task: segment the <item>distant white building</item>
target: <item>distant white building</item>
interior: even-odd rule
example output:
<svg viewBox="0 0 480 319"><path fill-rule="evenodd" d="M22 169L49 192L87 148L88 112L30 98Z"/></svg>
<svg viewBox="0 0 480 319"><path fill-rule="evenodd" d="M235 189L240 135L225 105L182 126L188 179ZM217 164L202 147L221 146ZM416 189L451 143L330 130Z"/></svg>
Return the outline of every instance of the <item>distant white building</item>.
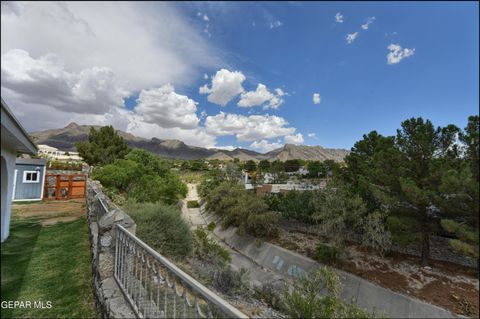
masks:
<svg viewBox="0 0 480 319"><path fill-rule="evenodd" d="M80 157L78 152L62 151L48 145L43 144L39 144L41 145L38 145L39 152L38 150L39 155L43 155L48 158L56 160L71 161L79 161L83 159Z"/></svg>

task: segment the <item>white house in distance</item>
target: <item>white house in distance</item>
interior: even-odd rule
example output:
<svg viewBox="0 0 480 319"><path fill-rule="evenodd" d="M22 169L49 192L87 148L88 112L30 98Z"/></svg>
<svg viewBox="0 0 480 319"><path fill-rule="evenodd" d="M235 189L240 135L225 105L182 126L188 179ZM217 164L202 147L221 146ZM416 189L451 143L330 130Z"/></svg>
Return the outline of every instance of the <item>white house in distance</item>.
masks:
<svg viewBox="0 0 480 319"><path fill-rule="evenodd" d="M56 160L69 161L79 161L83 158L80 157L78 152L73 152L67 151L69 152L62 151L48 145L43 144L39 144L38 147L39 152L38 150L39 155L43 155L48 158Z"/></svg>
<svg viewBox="0 0 480 319"><path fill-rule="evenodd" d="M1 101L1 183L1 243L9 236L9 231L12 197L14 178L14 174L17 154L27 154L36 155L38 150L36 146L28 134L15 117L2 98Z"/></svg>

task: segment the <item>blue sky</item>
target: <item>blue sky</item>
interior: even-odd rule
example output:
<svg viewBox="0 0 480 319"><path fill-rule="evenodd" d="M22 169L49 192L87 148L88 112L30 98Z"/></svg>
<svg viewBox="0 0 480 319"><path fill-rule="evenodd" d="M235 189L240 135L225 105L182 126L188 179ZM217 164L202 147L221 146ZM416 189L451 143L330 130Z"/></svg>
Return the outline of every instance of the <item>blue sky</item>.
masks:
<svg viewBox="0 0 480 319"><path fill-rule="evenodd" d="M391 3L334 3L303 3L295 6L285 3L264 3L260 5L239 4L245 14L234 12L220 18L217 26L215 16L211 18L213 40L236 54L235 68L252 75L253 80L244 87L253 90L258 82L280 87L291 94L277 112L269 112L286 118L294 126L301 130L308 144L319 144L323 146L349 148L366 133L374 129L384 134L394 134L403 119L420 116L431 119L437 126L451 123L464 127L468 115L477 114L479 105L478 76L478 3L419 3L413 2ZM387 46L392 43L415 49L415 54L394 65L387 65ZM257 7L262 7L284 25L271 29L267 26L269 22ZM197 96L209 113L216 111L217 106L208 104L204 96ZM345 35L356 31L360 34L352 44L346 44ZM368 30L360 31L367 17L376 17ZM313 92L320 92L322 99L319 105L312 104ZM335 23L334 16L339 11L344 17L344 23ZM195 17L197 11L182 3L183 8ZM225 108L239 112L238 108L232 103ZM317 139L308 138L306 134L314 132ZM188 91L193 97L196 90Z"/></svg>
<svg viewBox="0 0 480 319"><path fill-rule="evenodd" d="M153 34L150 42L155 43L155 49L162 50L166 46L179 56L180 64L167 63L147 77L148 69L142 70L141 79L111 63L112 58L95 61L95 66L105 63L116 74L129 96L123 95L127 112L119 113L124 117L134 117L124 129L144 137L178 138L198 146L239 146L264 151L287 142L286 135L295 136L298 143L348 149L365 134L372 130L385 134L394 134L402 120L420 116L432 120L435 125L454 124L464 128L468 115L478 114L479 102L479 33L479 8L476 2L304 2L217 3L188 2L165 4L139 4L160 22L164 10L172 11L178 24L159 25L176 37L170 38L163 34ZM231 72L238 71L245 78L241 83L243 94L254 90L262 83L272 95L278 87L286 94L280 97L284 101L276 108L264 108L265 104L247 107L237 106L243 95L238 93L224 106L209 101L212 90L212 79L221 68ZM147 106L147 97L139 99L142 90L152 90L168 83L174 85L174 93L197 102L191 121L163 120L168 111L161 99ZM275 116L285 121L278 133L268 135L269 126L262 127L261 119L253 131L243 134L242 127L235 130L212 120L220 112L242 116L244 126L252 115ZM50 47L39 50L30 44L19 45L12 40L7 46L27 51L34 60L51 51L68 62L68 56L62 48ZM412 54L393 64L387 64L388 46L399 45L399 53L409 49ZM73 13L82 18L95 33L95 21L92 13L78 5L69 8ZM99 118L96 114L86 118L122 127L124 120L115 115ZM19 89L8 87L5 94L19 95ZM314 104L312 97L315 92L321 94L320 104ZM353 42L347 44L346 35L358 32ZM178 70L189 69L180 75L168 69L170 65ZM83 122L85 115L63 119ZM186 111L177 115L186 119L193 114ZM199 88L205 85L210 93L199 93ZM73 63L72 72L80 72L81 68ZM361 27L369 18L371 22L366 30ZM255 147L261 141L267 144L263 148ZM343 16L340 22L335 19L337 12ZM7 51L2 50L2 65ZM148 101L159 95L151 94ZM182 40L187 28L189 33ZM210 115L211 123L205 123ZM173 75L159 76L169 72ZM161 127L153 129L153 124Z"/></svg>

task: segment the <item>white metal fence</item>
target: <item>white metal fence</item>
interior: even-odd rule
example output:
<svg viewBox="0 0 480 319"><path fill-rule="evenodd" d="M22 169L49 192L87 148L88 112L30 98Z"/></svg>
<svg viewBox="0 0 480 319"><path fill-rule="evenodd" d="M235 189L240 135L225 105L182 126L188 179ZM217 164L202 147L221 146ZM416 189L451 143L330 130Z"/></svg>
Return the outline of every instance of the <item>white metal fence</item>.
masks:
<svg viewBox="0 0 480 319"><path fill-rule="evenodd" d="M161 255L120 225L116 225L116 238L114 276L116 280L138 317L143 318L246 318L248 317L180 269L170 261Z"/></svg>

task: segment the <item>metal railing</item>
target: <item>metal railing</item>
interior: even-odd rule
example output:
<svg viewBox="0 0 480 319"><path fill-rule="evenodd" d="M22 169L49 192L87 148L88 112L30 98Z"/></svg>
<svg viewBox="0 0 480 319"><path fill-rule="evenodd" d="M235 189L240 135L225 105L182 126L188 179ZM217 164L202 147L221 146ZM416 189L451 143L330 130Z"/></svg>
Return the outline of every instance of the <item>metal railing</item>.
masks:
<svg viewBox="0 0 480 319"><path fill-rule="evenodd" d="M116 225L116 239L114 277L136 314L140 318L248 318L248 317L184 272L171 262L128 231L120 225Z"/></svg>

